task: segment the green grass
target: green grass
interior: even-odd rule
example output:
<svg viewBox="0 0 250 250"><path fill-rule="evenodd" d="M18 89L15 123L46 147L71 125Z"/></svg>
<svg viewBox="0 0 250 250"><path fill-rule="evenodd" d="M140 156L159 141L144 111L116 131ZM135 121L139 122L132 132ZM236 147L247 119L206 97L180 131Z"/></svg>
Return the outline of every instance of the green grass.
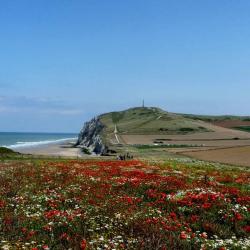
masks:
<svg viewBox="0 0 250 250"><path fill-rule="evenodd" d="M116 124L124 117L124 113L122 112L112 112L112 120L114 124Z"/></svg>
<svg viewBox="0 0 250 250"><path fill-rule="evenodd" d="M0 156L3 155L12 154L16 154L14 151L5 147L0 147Z"/></svg>
<svg viewBox="0 0 250 250"><path fill-rule="evenodd" d="M85 147L81 149L84 154L90 155L91 153L88 148L85 148Z"/></svg>
<svg viewBox="0 0 250 250"><path fill-rule="evenodd" d="M144 108L132 108L124 111L107 113L100 116L101 121L105 126L105 134L113 134L115 123L118 129L119 133L128 134L141 134L145 135L150 134L182 134L198 132L204 132L209 131L203 127L201 123L185 117L164 111L158 108Z"/></svg>
<svg viewBox="0 0 250 250"><path fill-rule="evenodd" d="M134 147L138 149L154 149L169 148L178 148L193 147L197 147L197 146L182 144L170 144L168 145L135 145Z"/></svg>
<svg viewBox="0 0 250 250"><path fill-rule="evenodd" d="M234 127L234 129L241 130L241 131L250 132L250 126L237 126L239 127Z"/></svg>
<svg viewBox="0 0 250 250"><path fill-rule="evenodd" d="M16 159L22 157L22 155L21 154L14 151L8 148L4 147L0 147L0 160L2 161L6 159L8 160L11 159Z"/></svg>
<svg viewBox="0 0 250 250"><path fill-rule="evenodd" d="M185 114L178 114L180 115L184 116L183 117L195 120L201 120L207 122L225 121L235 120L246 121L250 121L250 116L242 116L224 115L219 116L207 115L203 115Z"/></svg>

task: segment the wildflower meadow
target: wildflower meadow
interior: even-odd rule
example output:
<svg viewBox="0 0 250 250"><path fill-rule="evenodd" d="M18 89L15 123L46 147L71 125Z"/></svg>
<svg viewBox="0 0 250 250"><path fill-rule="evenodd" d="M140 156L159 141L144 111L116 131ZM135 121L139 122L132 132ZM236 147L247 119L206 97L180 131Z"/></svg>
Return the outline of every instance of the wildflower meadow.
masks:
<svg viewBox="0 0 250 250"><path fill-rule="evenodd" d="M250 192L249 188L250 178L250 171L246 168L234 167L196 161L179 161L175 160L152 162L133 160L129 161L71 160L21 160L19 161L3 161L0 165L0 249L30 249L34 250L63 249L103 249L159 249L163 250L172 249L250 249Z"/></svg>

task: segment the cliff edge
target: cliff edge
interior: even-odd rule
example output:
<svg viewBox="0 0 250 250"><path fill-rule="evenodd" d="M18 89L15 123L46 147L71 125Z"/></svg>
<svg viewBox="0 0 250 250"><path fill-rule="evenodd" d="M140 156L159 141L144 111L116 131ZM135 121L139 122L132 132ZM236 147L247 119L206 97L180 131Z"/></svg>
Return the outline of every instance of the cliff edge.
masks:
<svg viewBox="0 0 250 250"><path fill-rule="evenodd" d="M96 117L91 120L90 121L85 123L83 127L78 136L78 139L76 145L78 147L86 148L92 153L99 154L101 155L106 154L108 149L103 140L102 136L104 127L105 127L103 123L101 122L99 117Z"/></svg>

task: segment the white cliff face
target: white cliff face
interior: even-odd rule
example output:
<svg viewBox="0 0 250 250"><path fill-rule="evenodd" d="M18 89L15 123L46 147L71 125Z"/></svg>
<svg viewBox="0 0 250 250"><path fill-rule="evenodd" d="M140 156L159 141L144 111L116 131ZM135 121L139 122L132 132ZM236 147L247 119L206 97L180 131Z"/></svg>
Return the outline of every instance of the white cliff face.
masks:
<svg viewBox="0 0 250 250"><path fill-rule="evenodd" d="M103 125L98 117L94 117L91 121L85 123L84 126L80 132L78 138L76 145L77 146L87 147L90 151L95 153L98 154L103 154L107 153L108 148L107 147L103 142L101 135L101 133L104 129L104 125Z"/></svg>

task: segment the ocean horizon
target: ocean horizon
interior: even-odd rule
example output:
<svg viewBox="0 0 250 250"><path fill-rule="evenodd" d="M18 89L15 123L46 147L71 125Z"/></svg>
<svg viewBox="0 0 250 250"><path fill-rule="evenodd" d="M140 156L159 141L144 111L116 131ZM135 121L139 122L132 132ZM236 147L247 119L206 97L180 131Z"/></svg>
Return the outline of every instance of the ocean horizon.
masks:
<svg viewBox="0 0 250 250"><path fill-rule="evenodd" d="M72 140L77 139L78 134L76 133L57 133L35 132L0 132L0 147L6 147L12 149L22 148L29 147L35 147L43 145L57 143L69 140Z"/></svg>

